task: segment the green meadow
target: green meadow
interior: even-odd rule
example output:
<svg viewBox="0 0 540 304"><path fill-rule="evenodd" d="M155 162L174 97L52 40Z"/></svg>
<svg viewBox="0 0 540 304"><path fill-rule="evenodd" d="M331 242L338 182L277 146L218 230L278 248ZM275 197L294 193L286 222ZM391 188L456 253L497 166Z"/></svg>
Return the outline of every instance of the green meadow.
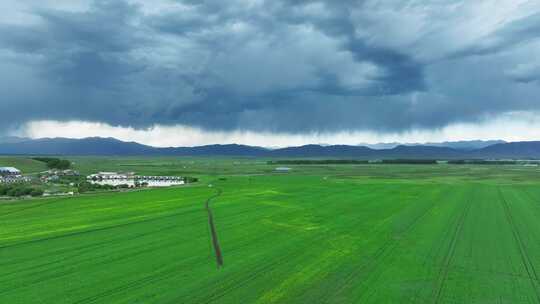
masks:
<svg viewBox="0 0 540 304"><path fill-rule="evenodd" d="M121 170L152 174L192 175L202 179L199 183L183 187L83 195L74 197L0 202L0 303L380 303L540 303L540 171L539 167L507 166L414 165L317 165L291 166L290 173L277 173L263 160L245 159L105 158L71 158L84 174L100 170ZM221 194L210 203L225 264L217 268L204 203L220 190Z"/></svg>
<svg viewBox="0 0 540 304"><path fill-rule="evenodd" d="M27 174L31 174L41 172L47 170L47 167L45 163L29 158L18 157L0 156L0 167L10 166L11 167L15 167Z"/></svg>

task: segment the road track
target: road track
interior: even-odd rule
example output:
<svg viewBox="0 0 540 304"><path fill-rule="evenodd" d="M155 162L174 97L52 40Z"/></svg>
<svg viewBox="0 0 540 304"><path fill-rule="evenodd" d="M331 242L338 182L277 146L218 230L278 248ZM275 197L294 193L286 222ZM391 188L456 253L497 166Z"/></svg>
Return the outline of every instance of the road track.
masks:
<svg viewBox="0 0 540 304"><path fill-rule="evenodd" d="M218 239L217 232L213 218L213 213L210 207L210 202L214 199L218 197L222 194L222 190L217 187L217 192L206 200L205 205L208 215L208 222L210 229L210 233L211 235L213 248L215 253L216 261L218 268L223 266L223 258L221 250Z"/></svg>

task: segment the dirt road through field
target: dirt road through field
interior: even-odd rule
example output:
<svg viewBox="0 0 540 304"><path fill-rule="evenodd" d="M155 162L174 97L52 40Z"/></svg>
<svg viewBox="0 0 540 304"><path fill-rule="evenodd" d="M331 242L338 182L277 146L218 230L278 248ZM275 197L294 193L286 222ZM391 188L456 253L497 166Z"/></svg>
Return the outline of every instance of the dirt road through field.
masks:
<svg viewBox="0 0 540 304"><path fill-rule="evenodd" d="M208 215L208 221L210 228L210 232L212 240L212 244L214 249L216 260L218 268L223 266L223 258L217 235L217 233L213 218L213 214L211 209L210 206L210 202L221 195L222 191L221 189L217 189L217 190L216 194L207 199L205 205Z"/></svg>

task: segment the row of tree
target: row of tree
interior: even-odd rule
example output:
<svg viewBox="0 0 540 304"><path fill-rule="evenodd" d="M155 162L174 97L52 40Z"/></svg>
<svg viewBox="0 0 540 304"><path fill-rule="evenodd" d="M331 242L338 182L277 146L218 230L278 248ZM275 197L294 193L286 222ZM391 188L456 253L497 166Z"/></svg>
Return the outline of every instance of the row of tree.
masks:
<svg viewBox="0 0 540 304"><path fill-rule="evenodd" d="M461 165L469 164L490 165L508 165L517 164L518 162L514 160L450 160L449 159L448 164L463 164Z"/></svg>
<svg viewBox="0 0 540 304"><path fill-rule="evenodd" d="M371 162L367 160L355 160L337 159L315 160L307 159L309 160L301 159L295 160L280 160L268 161L267 164L272 165L315 165L338 164L367 164ZM437 161L432 159L385 159L378 161L373 161L373 163L392 164L437 164Z"/></svg>
<svg viewBox="0 0 540 304"><path fill-rule="evenodd" d="M348 160L336 159L316 160L312 160L298 159L296 160L282 160L268 161L267 163L270 165L311 165L332 164L368 164L368 160Z"/></svg>
<svg viewBox="0 0 540 304"><path fill-rule="evenodd" d="M431 159L385 159L381 161L384 164L425 164L423 165L437 164L437 160Z"/></svg>
<svg viewBox="0 0 540 304"><path fill-rule="evenodd" d="M30 186L25 184L19 183L15 183L13 184L0 184L0 196L20 197L25 196L31 196L35 197L42 196L44 192L42 189Z"/></svg>
<svg viewBox="0 0 540 304"><path fill-rule="evenodd" d="M280 160L268 161L267 164L272 165L312 165L335 164L368 164L369 160L311 160L300 159L296 160ZM457 160L448 160L447 164L455 164L462 165L466 164L487 165L507 165L518 164L518 161L512 160L474 160L461 159ZM434 159L382 159L384 160L374 161L372 163L393 164L438 164L438 161Z"/></svg>
<svg viewBox="0 0 540 304"><path fill-rule="evenodd" d="M78 192L81 193L96 191L102 191L118 189L129 188L128 184L124 185L120 185L116 186L110 185L105 185L95 184L85 181L84 181L78 184Z"/></svg>

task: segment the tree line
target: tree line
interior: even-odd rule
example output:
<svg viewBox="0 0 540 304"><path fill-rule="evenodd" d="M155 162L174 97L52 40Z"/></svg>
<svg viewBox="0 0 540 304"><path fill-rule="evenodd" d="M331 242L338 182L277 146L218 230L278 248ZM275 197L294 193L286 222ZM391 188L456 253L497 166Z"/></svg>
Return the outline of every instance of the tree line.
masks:
<svg viewBox="0 0 540 304"><path fill-rule="evenodd" d="M298 159L296 160L274 160L266 162L269 165L316 165L339 164L366 164L370 163L377 164L418 164L433 165L438 163L437 159L386 159L369 161L367 160L342 160L338 159L324 160ZM464 165L468 164L475 165L512 165L521 163L515 160L492 160L470 159L457 159L455 160L449 160L445 163L456 165Z"/></svg>
<svg viewBox="0 0 540 304"><path fill-rule="evenodd" d="M380 162L383 164L425 164L423 165L437 164L437 160L431 159L385 159Z"/></svg>
<svg viewBox="0 0 540 304"><path fill-rule="evenodd" d="M34 196L32 197L42 196L44 192L42 189L30 186L20 183L16 183L12 184L0 184L0 196L20 197L27 196Z"/></svg>
<svg viewBox="0 0 540 304"><path fill-rule="evenodd" d="M463 165L468 164L489 165L509 165L518 164L518 162L514 160L467 160L461 159L459 160L450 160L449 159L448 164L454 164Z"/></svg>
<svg viewBox="0 0 540 304"><path fill-rule="evenodd" d="M332 164L368 164L368 160L342 160L338 159L316 160L311 160L299 159L297 160L282 160L268 161L267 163L270 165L311 165Z"/></svg>
<svg viewBox="0 0 540 304"><path fill-rule="evenodd" d="M337 164L369 164L371 161L366 160L328 159L324 160L299 159L295 160L278 160L268 161L267 164L272 165L314 165ZM373 161L370 163L395 164L437 164L437 160L431 159L385 159L383 160Z"/></svg>

